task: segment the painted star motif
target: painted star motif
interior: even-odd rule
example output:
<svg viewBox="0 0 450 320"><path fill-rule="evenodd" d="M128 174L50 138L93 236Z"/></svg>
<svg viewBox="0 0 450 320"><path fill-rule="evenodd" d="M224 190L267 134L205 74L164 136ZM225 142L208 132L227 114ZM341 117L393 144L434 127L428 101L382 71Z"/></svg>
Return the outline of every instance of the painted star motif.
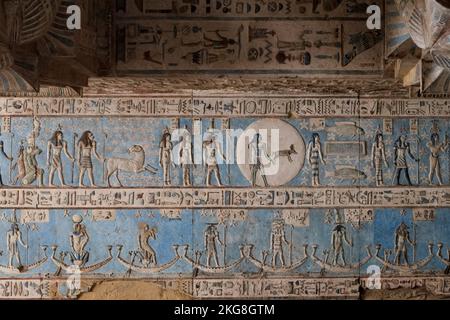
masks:
<svg viewBox="0 0 450 320"><path fill-rule="evenodd" d="M299 127L300 129L305 130L309 130L309 122L305 121L301 121Z"/></svg>
<svg viewBox="0 0 450 320"><path fill-rule="evenodd" d="M142 217L142 213L139 211L137 211L134 216L136 217L134 218L141 218Z"/></svg>
<svg viewBox="0 0 450 320"><path fill-rule="evenodd" d="M329 133L327 137L329 141L330 140L336 140L336 134L333 133Z"/></svg>
<svg viewBox="0 0 450 320"><path fill-rule="evenodd" d="M428 166L424 163L421 163L419 167L421 172L426 172L428 170Z"/></svg>

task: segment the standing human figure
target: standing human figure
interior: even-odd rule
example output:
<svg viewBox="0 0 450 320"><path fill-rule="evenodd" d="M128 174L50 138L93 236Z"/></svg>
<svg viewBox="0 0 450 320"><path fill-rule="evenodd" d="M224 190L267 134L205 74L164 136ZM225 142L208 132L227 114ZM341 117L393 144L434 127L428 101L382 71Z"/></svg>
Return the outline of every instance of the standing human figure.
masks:
<svg viewBox="0 0 450 320"><path fill-rule="evenodd" d="M171 135L167 128L163 134L160 142L159 149L159 163L163 170L164 186L171 186L171 169L170 171L171 166L175 167L173 160L173 156L172 152L173 148L173 145L171 141Z"/></svg>
<svg viewBox="0 0 450 320"><path fill-rule="evenodd" d="M284 222L281 220L276 220L272 222L271 238L272 264L273 269L276 267L277 257L281 263L281 267L285 267L285 261L284 257L283 244L289 245L289 243L286 239L284 228Z"/></svg>
<svg viewBox="0 0 450 320"><path fill-rule="evenodd" d="M410 145L406 140L406 135L401 135L395 143L394 148L394 160L395 168L394 179L393 183L396 182L396 185L400 185L401 172L404 171L407 182L411 186L412 184L410 179L409 170L407 159L408 154L414 161L418 162L418 160L413 156L411 152Z"/></svg>
<svg viewBox="0 0 450 320"><path fill-rule="evenodd" d="M402 222L396 230L395 233L395 249L394 247L395 255L394 262L396 265L400 265L401 259L402 256L404 261L403 265L408 265L408 258L407 243L414 247L415 243L410 239L410 235L406 224Z"/></svg>
<svg viewBox="0 0 450 320"><path fill-rule="evenodd" d="M181 137L181 144L180 148L179 153L180 164L182 168L183 186L192 186L191 175L191 168L194 164L193 163L193 156L191 138L190 134L188 132Z"/></svg>
<svg viewBox="0 0 450 320"><path fill-rule="evenodd" d="M259 173L263 181L265 187L269 186L265 172L264 168L263 157L267 158L271 162L273 161L269 154L268 155L267 147L266 143L263 142L259 133L256 133L253 138L249 145L250 151L250 166L251 172L252 186L255 187L258 173Z"/></svg>
<svg viewBox="0 0 450 320"><path fill-rule="evenodd" d="M318 133L313 133L312 138L308 145L307 152L306 156L308 160L312 170L312 186L320 186L320 181L319 177L320 173L319 169L319 165L320 161L323 165L327 165L323 158L322 148L321 146L320 137Z"/></svg>
<svg viewBox="0 0 450 320"><path fill-rule="evenodd" d="M47 165L49 169L49 181L48 185L51 187L54 186L53 181L55 171L57 171L61 186L66 186L64 179L63 170L62 158L61 157L62 151L68 157L71 162L75 161L72 155L68 151L67 147L67 143L64 139L62 131L58 130L54 132L52 138L48 141L47 150Z"/></svg>
<svg viewBox="0 0 450 320"><path fill-rule="evenodd" d="M375 169L376 175L376 186L384 186L383 169L383 162L386 167L389 167L386 158L385 146L384 141L383 134L380 132L378 132L375 137L375 140L372 147L372 164Z"/></svg>
<svg viewBox="0 0 450 320"><path fill-rule="evenodd" d="M11 268L13 267L13 261L15 257L19 270L22 266L20 257L20 253L18 244L22 245L24 248L28 248L28 245L23 242L22 238L22 234L17 223L15 222L11 224L11 229L7 233L7 244L9 259L8 263L8 267Z"/></svg>
<svg viewBox="0 0 450 320"><path fill-rule="evenodd" d="M428 179L430 185L432 185L434 176L436 176L439 185L442 185L442 179L440 161L440 154L448 149L449 145L448 140L446 136L444 143L440 143L440 138L438 132L433 132L431 135L430 142L427 143L427 147L428 147L430 151L429 162L430 163Z"/></svg>
<svg viewBox="0 0 450 320"><path fill-rule="evenodd" d="M218 254L217 249L216 242L223 246L224 244L220 239L219 231L218 230L216 224L209 224L204 233L204 242L206 254L206 265L207 267L211 267L211 260L214 259L215 265L216 267L220 266L218 259Z"/></svg>
<svg viewBox="0 0 450 320"><path fill-rule="evenodd" d="M331 238L333 253L333 265L338 265L340 259L342 263L342 266L345 266L346 264L345 258L344 243L351 247L354 246L352 242L348 240L347 233L345 226L339 224L334 227L334 228L332 232L332 240Z"/></svg>
<svg viewBox="0 0 450 320"><path fill-rule="evenodd" d="M206 174L206 185L211 187L211 175L214 174L217 182L218 186L222 186L219 167L218 162L218 157L222 158L225 162L226 159L217 143L215 136L211 134L211 137L203 142L203 160L207 167Z"/></svg>
<svg viewBox="0 0 450 320"><path fill-rule="evenodd" d="M97 144L91 131L85 131L82 135L77 144L78 150L79 177L79 187L85 187L83 180L85 172L87 171L89 180L92 187L96 187L94 180L93 166L92 159L93 154L97 159L97 160L102 162L103 160L100 156L97 151Z"/></svg>

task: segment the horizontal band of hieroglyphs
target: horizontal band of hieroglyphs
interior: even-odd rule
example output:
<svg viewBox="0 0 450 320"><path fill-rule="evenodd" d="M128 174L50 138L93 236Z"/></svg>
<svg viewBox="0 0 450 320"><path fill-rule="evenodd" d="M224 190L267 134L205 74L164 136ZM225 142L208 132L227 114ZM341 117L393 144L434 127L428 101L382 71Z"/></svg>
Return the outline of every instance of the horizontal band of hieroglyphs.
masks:
<svg viewBox="0 0 450 320"><path fill-rule="evenodd" d="M450 100L442 99L378 99L336 98L284 97L231 97L227 98L207 97L192 98L185 96L175 97L121 98L0 98L0 116L120 116L143 117L282 117L290 116L313 117L333 116L338 117L416 117L450 117Z"/></svg>
<svg viewBox="0 0 450 320"><path fill-rule="evenodd" d="M14 278L10 279L0 279L0 299L47 299L56 298L58 293L57 294L58 281L53 280L41 279L21 279Z"/></svg>
<svg viewBox="0 0 450 320"><path fill-rule="evenodd" d="M373 288L373 279L355 277L335 278L318 278L285 277L281 278L245 279L241 278L225 279L201 279L183 278L160 280L156 282L163 288L176 290L196 298L270 298L283 298L289 297L294 298L321 297L359 297L359 286L366 288ZM1 279L0 284L0 299L41 299L66 298L66 288L67 284L65 280L39 279ZM434 276L416 276L414 277L382 277L379 281L379 289L390 290L402 288L410 289L424 287L435 295L450 295L450 282L446 277ZM89 283L95 283L96 279L85 279ZM98 281L105 280L99 277Z"/></svg>
<svg viewBox="0 0 450 320"><path fill-rule="evenodd" d="M193 296L200 298L251 298L274 297L306 298L311 297L359 297L359 287L374 289L373 283L371 287L367 278L299 278L290 278L271 279L193 279ZM437 295L450 295L450 283L447 278L443 277L388 277L379 279L379 289L394 289L403 288L412 289L420 287L425 287L431 292ZM372 278L370 282L374 282Z"/></svg>
<svg viewBox="0 0 450 320"><path fill-rule="evenodd" d="M106 208L115 209L166 208L184 208L191 209L214 208L330 208L338 207L351 208L367 208L426 207L441 208L450 207L450 188L446 187L439 188L413 187L380 188L356 187L350 188L342 187L322 188L218 188L165 188L121 189L26 189L15 188L0 189L0 207L5 208L20 208L24 209L39 208L45 209L58 208Z"/></svg>

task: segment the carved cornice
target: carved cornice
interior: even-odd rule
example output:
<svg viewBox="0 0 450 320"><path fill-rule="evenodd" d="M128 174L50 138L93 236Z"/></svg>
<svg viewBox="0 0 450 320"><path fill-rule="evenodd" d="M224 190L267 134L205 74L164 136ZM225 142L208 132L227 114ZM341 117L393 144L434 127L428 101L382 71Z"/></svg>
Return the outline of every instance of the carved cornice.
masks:
<svg viewBox="0 0 450 320"><path fill-rule="evenodd" d="M94 78L89 79L89 86L82 91L84 96L143 96L158 93L170 94L191 93L193 90L226 93L252 93L300 95L346 95L408 97L409 90L402 87L401 83L393 79L346 79L307 79L296 77L251 77L247 76L237 77L208 77L202 76L194 77L173 75L169 77L133 78L128 77L120 78L116 77Z"/></svg>

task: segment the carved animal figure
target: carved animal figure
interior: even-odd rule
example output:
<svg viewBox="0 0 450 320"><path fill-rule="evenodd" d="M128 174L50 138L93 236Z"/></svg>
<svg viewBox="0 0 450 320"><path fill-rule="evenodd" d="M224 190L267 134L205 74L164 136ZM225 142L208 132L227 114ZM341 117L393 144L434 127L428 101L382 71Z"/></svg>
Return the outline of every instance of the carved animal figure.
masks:
<svg viewBox="0 0 450 320"><path fill-rule="evenodd" d="M330 127L326 127L326 129L327 133L331 133L340 136L352 136L365 135L365 131L361 127L357 126L355 122L337 122L336 121L335 126Z"/></svg>
<svg viewBox="0 0 450 320"><path fill-rule="evenodd" d="M156 174L157 169L149 165L145 165L145 153L142 146L138 145L134 145L128 149L128 153L131 155L131 159L121 158L110 158L106 159L105 179L107 179L109 188L111 186L110 177L116 172L116 177L120 185L123 186L119 178L119 172L122 171L136 173L134 174L141 173L147 171L153 174Z"/></svg>
<svg viewBox="0 0 450 320"><path fill-rule="evenodd" d="M287 150L281 150L275 153L275 159L279 158L280 157L287 157L289 161L289 162L293 162L293 160L291 156L298 153L295 149L295 146L292 144L291 144L289 149Z"/></svg>
<svg viewBox="0 0 450 320"><path fill-rule="evenodd" d="M366 179L367 175L363 172L353 167L349 166L341 166L340 168L338 165L334 173L326 173L326 177L332 177L338 179L356 180L361 179Z"/></svg>

